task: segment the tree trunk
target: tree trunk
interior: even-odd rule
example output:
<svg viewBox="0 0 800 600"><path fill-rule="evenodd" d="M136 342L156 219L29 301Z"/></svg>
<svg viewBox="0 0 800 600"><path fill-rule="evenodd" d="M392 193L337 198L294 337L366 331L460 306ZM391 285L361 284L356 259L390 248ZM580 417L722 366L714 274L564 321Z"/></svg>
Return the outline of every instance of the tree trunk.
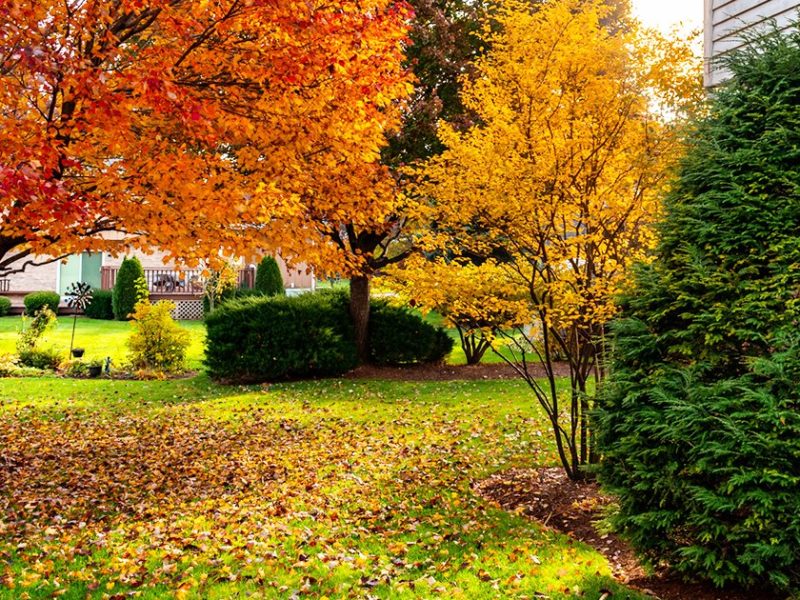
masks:
<svg viewBox="0 0 800 600"><path fill-rule="evenodd" d="M354 326L356 344L359 360L363 364L369 362L368 338L369 326L370 304L370 280L368 276L362 275L350 278L350 311Z"/></svg>

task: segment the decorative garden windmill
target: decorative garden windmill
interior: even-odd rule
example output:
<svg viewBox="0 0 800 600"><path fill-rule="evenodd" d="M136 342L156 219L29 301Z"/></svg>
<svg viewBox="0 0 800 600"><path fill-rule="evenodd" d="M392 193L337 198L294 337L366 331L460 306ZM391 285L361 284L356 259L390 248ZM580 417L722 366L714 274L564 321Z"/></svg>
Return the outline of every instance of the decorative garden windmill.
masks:
<svg viewBox="0 0 800 600"><path fill-rule="evenodd" d="M68 289L66 293L66 302L68 306L74 310L73 326L70 347L70 354L73 354L73 348L78 311L83 312L92 300L92 288L88 283L82 282L78 282L72 284Z"/></svg>

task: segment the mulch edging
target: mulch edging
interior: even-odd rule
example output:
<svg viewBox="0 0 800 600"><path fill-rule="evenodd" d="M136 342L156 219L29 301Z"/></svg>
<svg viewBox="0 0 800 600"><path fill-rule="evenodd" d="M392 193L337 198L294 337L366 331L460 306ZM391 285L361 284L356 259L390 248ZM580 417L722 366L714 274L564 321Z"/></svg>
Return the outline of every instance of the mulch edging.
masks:
<svg viewBox="0 0 800 600"><path fill-rule="evenodd" d="M610 564L615 578L624 584L661 600L779 600L780 596L761 590L748 591L729 589L721 591L706 583L686 582L679 576L664 569L649 577L631 547L616 535L598 530L596 523L602 518L602 511L611 502L611 498L602 494L596 482L574 482L568 479L562 468L541 468L537 469L515 469L495 474L475 484L474 489L476 493L507 510L521 513L537 521L542 525L568 535L594 548L606 557Z"/></svg>
<svg viewBox="0 0 800 600"><path fill-rule="evenodd" d="M345 379L378 380L405 381L457 381L496 380L519 379L519 374L510 366L504 363L495 364L461 365L434 364L422 365L412 365L400 367L381 367L369 365L362 365L345 375ZM564 377L569 375L569 369L567 363L555 363L554 369L558 377ZM540 378L546 376L544 369L539 365L529 365L529 372L535 377Z"/></svg>

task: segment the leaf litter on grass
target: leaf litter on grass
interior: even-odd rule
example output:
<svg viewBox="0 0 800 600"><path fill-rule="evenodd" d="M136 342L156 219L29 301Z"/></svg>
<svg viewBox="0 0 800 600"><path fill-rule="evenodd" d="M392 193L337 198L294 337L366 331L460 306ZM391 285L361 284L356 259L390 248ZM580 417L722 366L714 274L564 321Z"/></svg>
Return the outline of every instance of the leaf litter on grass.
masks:
<svg viewBox="0 0 800 600"><path fill-rule="evenodd" d="M421 401L408 392L391 398L392 387L372 383L347 385L340 392L322 392L322 384L282 385L274 391L238 390L235 402L214 396L205 403L171 403L162 389L161 409L136 410L133 401L122 402L112 410L58 409L58 418L41 410L0 413L0 570L0 597L113 597L120 594L148 597L227 597L252 593L259 597L373 597L532 598L537 592L554 598L593 597L594 591L614 586L607 563L597 553L490 506L470 490L484 458L497 466L508 462L513 441L523 438L533 419L530 412L506 410L501 417L485 396L435 403L427 388L399 387L396 391L420 391ZM452 385L441 392L448 397L464 386ZM145 396L162 388L151 384ZM527 447L533 457L540 449Z"/></svg>

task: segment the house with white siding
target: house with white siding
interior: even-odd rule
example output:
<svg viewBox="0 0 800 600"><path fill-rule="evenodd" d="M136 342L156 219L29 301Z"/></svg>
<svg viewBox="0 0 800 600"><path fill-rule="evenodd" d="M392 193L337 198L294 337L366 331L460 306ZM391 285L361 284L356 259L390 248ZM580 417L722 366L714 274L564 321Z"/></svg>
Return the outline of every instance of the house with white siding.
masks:
<svg viewBox="0 0 800 600"><path fill-rule="evenodd" d="M705 0L705 83L707 87L713 87L723 82L730 75L719 65L718 58L741 47L745 42L746 35L771 26L774 22L779 29L785 29L800 18L800 0Z"/></svg>

